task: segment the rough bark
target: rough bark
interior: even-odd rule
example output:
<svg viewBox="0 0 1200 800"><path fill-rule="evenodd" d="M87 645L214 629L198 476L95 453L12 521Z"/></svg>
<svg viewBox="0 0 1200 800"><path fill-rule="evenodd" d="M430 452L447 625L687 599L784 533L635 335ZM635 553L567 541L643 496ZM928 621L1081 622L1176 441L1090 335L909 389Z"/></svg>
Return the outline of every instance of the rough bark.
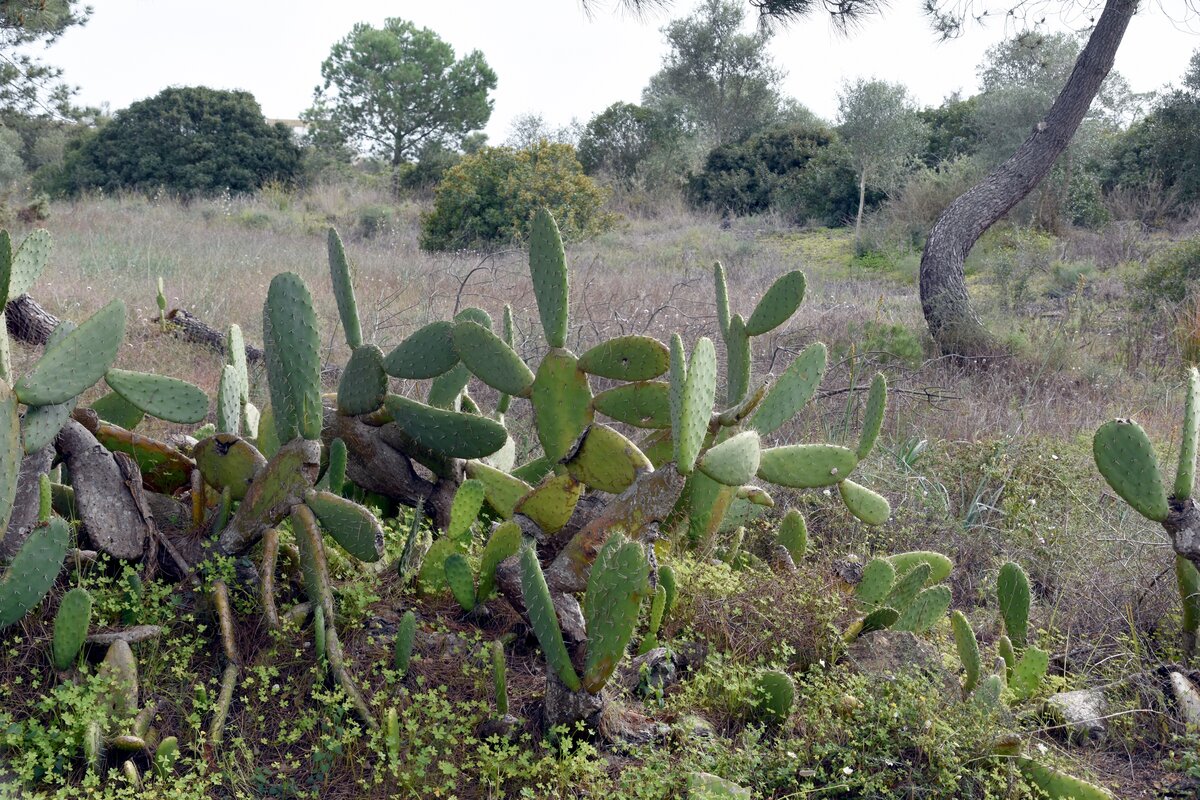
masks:
<svg viewBox="0 0 1200 800"><path fill-rule="evenodd" d="M45 448L25 456L20 467L16 497L6 533L0 543L0 559L11 560L37 524L40 501L40 476L49 472L54 458L54 446L48 444Z"/></svg>
<svg viewBox="0 0 1200 800"><path fill-rule="evenodd" d="M964 260L979 237L1037 186L1070 142L1109 71L1130 20L1137 7L1137 0L1107 0L1101 15L1066 84L1045 117L1013 155L980 182L951 203L934 224L923 252L920 270L920 289L923 311L931 334L944 353L970 357L987 356L993 349L992 341L970 302L963 270Z"/></svg>
<svg viewBox="0 0 1200 800"><path fill-rule="evenodd" d="M8 302L5 311L6 325L9 335L14 339L30 345L44 345L53 331L59 324L60 320L27 295L23 294Z"/></svg>

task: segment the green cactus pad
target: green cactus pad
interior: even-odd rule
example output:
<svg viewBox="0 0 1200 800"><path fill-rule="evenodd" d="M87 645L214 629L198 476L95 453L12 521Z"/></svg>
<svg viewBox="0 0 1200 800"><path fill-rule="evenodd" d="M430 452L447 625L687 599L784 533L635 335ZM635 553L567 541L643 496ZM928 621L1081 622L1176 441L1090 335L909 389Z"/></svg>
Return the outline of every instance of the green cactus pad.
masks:
<svg viewBox="0 0 1200 800"><path fill-rule="evenodd" d="M1182 626L1184 631L1196 634L1200 629L1200 573L1192 562L1183 556L1175 555L1175 569L1178 587L1183 609L1183 617Z"/></svg>
<svg viewBox="0 0 1200 800"><path fill-rule="evenodd" d="M523 514L533 521L545 532L552 534L564 527L569 520L584 490L585 486L569 475L559 475L548 478L521 499L515 507L515 512Z"/></svg>
<svg viewBox="0 0 1200 800"><path fill-rule="evenodd" d="M651 462L634 443L616 431L596 422L588 428L579 445L564 463L572 477L591 488L614 494L622 492L632 484L640 472L654 470Z"/></svg>
<svg viewBox="0 0 1200 800"><path fill-rule="evenodd" d="M919 563L905 573L897 573L898 577L883 602L886 606L897 609L903 614L928 582L931 570L928 564Z"/></svg>
<svg viewBox="0 0 1200 800"><path fill-rule="evenodd" d="M553 471L554 463L543 455L513 469L511 473L513 477L517 478L531 485L539 482Z"/></svg>
<svg viewBox="0 0 1200 800"><path fill-rule="evenodd" d="M933 586L922 591L902 610L900 618L891 626L896 630L918 632L926 631L945 615L952 599L950 589L945 586Z"/></svg>
<svg viewBox="0 0 1200 800"><path fill-rule="evenodd" d="M509 706L506 677L506 661L502 641L495 640L491 643L490 650L493 674L493 683L497 715L502 718L508 714Z"/></svg>
<svg viewBox="0 0 1200 800"><path fill-rule="evenodd" d="M42 273L48 261L52 246L52 241L49 232L43 229L38 229L28 235L23 241L12 257L6 297L6 301L28 293Z"/></svg>
<svg viewBox="0 0 1200 800"><path fill-rule="evenodd" d="M1027 643L1028 628L1031 593L1028 577L1020 565L1014 562L1008 562L1001 567L997 580L997 595L1000 611L1008 637L1017 651L1024 649Z"/></svg>
<svg viewBox="0 0 1200 800"><path fill-rule="evenodd" d="M73 665L85 641L90 624L92 607L92 597L85 588L77 587L67 592L60 602L53 626L52 659L55 669L65 671Z"/></svg>
<svg viewBox="0 0 1200 800"><path fill-rule="evenodd" d="M930 568L930 573L925 585L938 584L949 576L953 566L952 561L943 554L931 551L911 551L886 557L895 569L897 575L904 575L920 564L927 564Z"/></svg>
<svg viewBox="0 0 1200 800"><path fill-rule="evenodd" d="M723 339L728 340L731 318L728 290L725 272L722 264L718 261L714 265L713 271L714 275L714 289L716 304L718 328Z"/></svg>
<svg viewBox="0 0 1200 800"><path fill-rule="evenodd" d="M1036 693L1047 673L1049 664L1049 653L1036 647L1028 647L1013 667L1009 685L1017 699L1021 700L1029 697Z"/></svg>
<svg viewBox="0 0 1200 800"><path fill-rule="evenodd" d="M239 377L236 368L226 363L223 368L218 388L216 404L216 432L234 435L240 435L242 412L241 390L238 385Z"/></svg>
<svg viewBox="0 0 1200 800"><path fill-rule="evenodd" d="M669 617L678 594L677 581L676 575L674 569L668 564L660 564L658 571L658 579L659 583L665 590L665 604L663 612L664 617Z"/></svg>
<svg viewBox="0 0 1200 800"><path fill-rule="evenodd" d="M957 651L965 671L962 686L964 694L970 694L978 684L982 670L982 659L977 639L971 626L965 615L961 611L955 610L951 616L951 625Z"/></svg>
<svg viewBox="0 0 1200 800"><path fill-rule="evenodd" d="M450 520L446 533L448 537L462 544L469 544L471 540L471 527L477 518L485 500L486 486L482 481L472 478L462 482L456 490L451 507Z"/></svg>
<svg viewBox="0 0 1200 800"><path fill-rule="evenodd" d="M206 417L208 412L208 398L203 390L187 382L171 377L112 368L105 373L105 380L109 387L133 405L151 416L171 422L186 424L198 423Z"/></svg>
<svg viewBox="0 0 1200 800"><path fill-rule="evenodd" d="M667 600L667 589L663 586L660 578L654 592L652 600L647 628L649 633L656 636L660 629L666 608Z"/></svg>
<svg viewBox="0 0 1200 800"><path fill-rule="evenodd" d="M677 469L684 475L691 473L706 438L715 400L717 369L715 349L711 340L703 336L697 343L688 364L680 411L680 429L676 439L675 458Z"/></svg>
<svg viewBox="0 0 1200 800"><path fill-rule="evenodd" d="M539 312L547 343L553 348L562 348L566 346L569 295L568 274L563 245L557 224L547 209L541 207L536 213L530 228L529 253L530 272Z"/></svg>
<svg viewBox="0 0 1200 800"><path fill-rule="evenodd" d="M1044 792L1048 800L1116 800L1115 796L1103 788L1027 758L1018 757L1016 761L1023 777Z"/></svg>
<svg viewBox="0 0 1200 800"><path fill-rule="evenodd" d="M1183 501L1190 498L1193 490L1195 476L1198 444L1200 440L1200 372L1193 366L1188 369L1185 395L1184 416L1181 446L1175 484L1173 493L1176 500Z"/></svg>
<svg viewBox="0 0 1200 800"><path fill-rule="evenodd" d="M857 465L857 457L853 451L841 446L820 444L806 444L778 447L763 450L757 476L764 480L777 485L793 488L816 488L833 485L844 481Z"/></svg>
<svg viewBox="0 0 1200 800"><path fill-rule="evenodd" d="M824 375L827 359L826 347L819 342L809 346L795 358L761 402L748 423L764 436L772 434L795 416L797 412L807 404L815 394Z"/></svg>
<svg viewBox="0 0 1200 800"><path fill-rule="evenodd" d="M466 466L467 475L483 483L487 503L497 514L506 519L511 518L515 507L521 498L532 490L532 486L518 478L477 461L469 461Z"/></svg>
<svg viewBox="0 0 1200 800"><path fill-rule="evenodd" d="M868 633L889 628L896 623L900 615L895 609L888 607L883 607L873 611L861 620L858 627L858 636Z"/></svg>
<svg viewBox="0 0 1200 800"><path fill-rule="evenodd" d="M175 765L179 756L179 748L176 736L171 736L163 739L156 748L153 763L153 769L159 780L165 781L174 773Z"/></svg>
<svg viewBox="0 0 1200 800"><path fill-rule="evenodd" d="M396 395L389 395L384 403L395 423L418 445L447 457L466 459L481 458L490 455L503 447L508 437L505 427L489 418L439 409Z"/></svg>
<svg viewBox="0 0 1200 800"><path fill-rule="evenodd" d="M0 228L0 308L4 308L7 304L8 300L12 299L9 294L10 285L12 277L12 254L11 238L9 232L5 229ZM8 376L3 376L6 380Z"/></svg>
<svg viewBox="0 0 1200 800"><path fill-rule="evenodd" d="M687 789L687 800L751 800L752 796L751 790L713 774L702 772L692 772L688 774Z"/></svg>
<svg viewBox="0 0 1200 800"><path fill-rule="evenodd" d="M579 359L578 369L596 376L623 381L647 381L662 375L669 369L669 349L658 340L648 336L630 335L615 338L602 343L585 352Z"/></svg>
<svg viewBox="0 0 1200 800"><path fill-rule="evenodd" d="M709 449L700 459L699 470L716 482L729 486L740 486L751 480L758 470L761 452L759 434L755 431L744 431Z"/></svg>
<svg viewBox="0 0 1200 800"><path fill-rule="evenodd" d="M33 406L28 409L21 422L21 434L24 452L30 454L39 451L54 440L74 409L75 403L73 399L65 403L46 406Z"/></svg>
<svg viewBox="0 0 1200 800"><path fill-rule="evenodd" d="M480 559L480 568L477 592L477 602L482 603L489 599L494 590L496 569L502 561L518 553L522 541L520 527L510 520L498 525L492 533L483 549Z"/></svg>
<svg viewBox="0 0 1200 800"><path fill-rule="evenodd" d="M381 350L373 344L359 346L353 351L340 380L337 395L337 406L340 414L355 416L372 413L382 406L387 395L388 377L383 366L383 355Z"/></svg>
<svg viewBox="0 0 1200 800"><path fill-rule="evenodd" d="M115 392L109 392L95 401L90 407L96 412L101 421L109 423L127 430L134 430L141 422L146 414Z"/></svg>
<svg viewBox="0 0 1200 800"><path fill-rule="evenodd" d="M394 648L394 667L402 676L406 674L410 664L416 629L416 619L413 611L408 609L403 616L398 626Z"/></svg>
<svg viewBox="0 0 1200 800"><path fill-rule="evenodd" d="M555 463L566 456L593 418L592 397L586 374L577 369L577 359L568 351L561 349L551 349L545 356L538 369L531 394L535 415L536 431L546 457Z"/></svg>
<svg viewBox="0 0 1200 800"><path fill-rule="evenodd" d="M869 606L875 606L882 602L888 596L896 577L895 570L887 560L882 558L875 558L864 567L861 579L855 588L855 594L858 600Z"/></svg>
<svg viewBox="0 0 1200 800"><path fill-rule="evenodd" d="M727 357L726 393L725 404L733 407L744 399L751 383L752 373L752 363L750 337L746 332L744 320L740 315L734 315L731 321L728 334L725 340Z"/></svg>
<svg viewBox="0 0 1200 800"><path fill-rule="evenodd" d="M328 465L318 487L326 489L336 495L342 495L346 482L346 470L348 462L348 449L344 441L340 438L335 438L330 442L329 449Z"/></svg>
<svg viewBox="0 0 1200 800"><path fill-rule="evenodd" d="M793 315L803 301L806 284L804 273L798 271L792 271L778 278L761 298L746 324L746 331L751 336L761 335L783 324Z"/></svg>
<svg viewBox="0 0 1200 800"><path fill-rule="evenodd" d="M808 537L806 522L802 513L791 507L783 516L779 528L777 538L779 543L786 548L794 561L799 561L806 554Z"/></svg>
<svg viewBox="0 0 1200 800"><path fill-rule="evenodd" d="M99 380L113 363L124 335L126 309L122 300L114 300L96 313L72 332L48 348L33 368L13 388L21 402L27 405L51 405L65 402L80 394Z"/></svg>
<svg viewBox="0 0 1200 800"><path fill-rule="evenodd" d="M468 410L465 405L465 394L471 378L471 371L461 362L445 373L434 378L430 385L427 400L428 405L438 408L464 411Z"/></svg>
<svg viewBox="0 0 1200 800"><path fill-rule="evenodd" d="M18 408L18 401L6 382L0 379L0 532L6 532L16 497L21 466L24 455L21 437L21 423ZM0 533L1 540L4 533Z"/></svg>
<svg viewBox="0 0 1200 800"><path fill-rule="evenodd" d="M107 680L108 689L102 697L102 702L109 715L108 719L121 720L134 716L137 712L139 692L137 662L129 644L121 638L110 644L97 673Z"/></svg>
<svg viewBox="0 0 1200 800"><path fill-rule="evenodd" d="M342 325L348 346L354 351L363 345L363 340L349 262L346 256L342 242L336 229L331 227L328 232L328 255L332 285Z"/></svg>
<svg viewBox="0 0 1200 800"><path fill-rule="evenodd" d="M35 606L39 604L52 587L61 569L64 557L71 540L69 525L60 518L55 517L46 525L33 529L12 560L0 584L0 629L6 628L18 621Z"/></svg>
<svg viewBox="0 0 1200 800"><path fill-rule="evenodd" d="M236 324L231 324L227 332L226 343L227 353L226 351L227 364L233 367L237 373L239 386L242 391L241 403L246 404L249 400L249 378L245 343L241 328Z"/></svg>
<svg viewBox="0 0 1200 800"><path fill-rule="evenodd" d="M515 351L500 337L495 335L490 329L470 320L463 320L456 323L453 330L454 346L463 364L484 383L502 393L517 396L528 396L534 381L534 374Z"/></svg>
<svg viewBox="0 0 1200 800"><path fill-rule="evenodd" d="M1011 674L1016 665L1017 661L1016 655L1011 641L1007 635L1001 635L997 645L998 653L1005 665L1007 675L1011 676Z"/></svg>
<svg viewBox="0 0 1200 800"><path fill-rule="evenodd" d="M686 506L688 518L687 539L694 544L708 542L719 530L727 514L737 489L717 483L701 472L695 472L687 478L681 500Z"/></svg>
<svg viewBox="0 0 1200 800"><path fill-rule="evenodd" d="M875 444L881 431L887 402L887 382L882 373L877 373L872 381L864 414L863 426L857 451L857 455L860 460L864 459L869 455Z"/></svg>
<svg viewBox="0 0 1200 800"><path fill-rule="evenodd" d="M677 333L672 335L669 350L669 375L668 406L670 425L675 451L678 447L678 439L682 426L683 402L684 392L686 388L686 377L687 371L686 356L680 335Z"/></svg>
<svg viewBox="0 0 1200 800"><path fill-rule="evenodd" d="M790 716L795 702L795 685L790 676L783 672L775 670L764 670L756 676L754 683L755 716L768 723L781 724Z"/></svg>
<svg viewBox="0 0 1200 800"><path fill-rule="evenodd" d="M639 443L639 447L655 468L659 469L673 458L673 452L674 448L670 429L661 429L646 437Z"/></svg>
<svg viewBox="0 0 1200 800"><path fill-rule="evenodd" d="M513 316L511 306L507 304L503 308L502 331L502 338L505 344L511 349L515 350L515 341ZM503 393L497 398L496 409L496 413L500 415L507 413L510 407L512 396L508 394Z"/></svg>
<svg viewBox="0 0 1200 800"><path fill-rule="evenodd" d="M646 381L624 384L597 394L592 401L594 410L615 420L635 427L653 429L665 429L671 426L669 390L668 383L656 381Z"/></svg>
<svg viewBox="0 0 1200 800"><path fill-rule="evenodd" d="M253 445L241 438L227 434L216 434L197 443L193 449L193 457L206 482L220 492L229 487L233 500L244 500L251 483L267 465L267 460Z"/></svg>
<svg viewBox="0 0 1200 800"><path fill-rule="evenodd" d="M583 603L583 611L588 637L583 685L592 695L600 692L608 681L625 652L634 633L643 600L649 593L648 563L644 549L640 544L629 540L619 532L611 534L592 566Z"/></svg>
<svg viewBox="0 0 1200 800"><path fill-rule="evenodd" d="M470 566L465 555L456 552L448 555L444 562L444 568L446 579L452 594L466 613L474 610L476 599L474 581Z"/></svg>
<svg viewBox="0 0 1200 800"><path fill-rule="evenodd" d="M406 338L389 353L384 360L385 371L391 376L403 379L429 379L444 374L460 362L453 343L453 331L455 323L448 321L436 321L419 329Z"/></svg>
<svg viewBox="0 0 1200 800"><path fill-rule="evenodd" d="M582 684L572 664L564 642L558 619L543 572L533 546L522 546L520 555L522 596L532 628L550 667L570 691L581 691Z"/></svg>
<svg viewBox="0 0 1200 800"><path fill-rule="evenodd" d="M304 499L319 521L323 529L349 554L364 562L375 562L383 556L384 532L377 518L369 510L355 502L325 491L313 491L306 492Z"/></svg>
<svg viewBox="0 0 1200 800"><path fill-rule="evenodd" d="M281 273L274 277L269 287L263 314L265 359L272 407L278 437L282 444L300 436L311 441L320 439L323 420L323 409L320 394L320 337L312 298L303 280L293 273Z"/></svg>
<svg viewBox="0 0 1200 800"><path fill-rule="evenodd" d="M774 508L775 504L774 500L769 493L759 487L751 485L744 485L737 488L736 497L739 500L743 500L747 501L751 504L765 508Z"/></svg>
<svg viewBox="0 0 1200 800"><path fill-rule="evenodd" d="M1143 429L1133 420L1113 420L1102 425L1096 432L1093 439L1093 456L1098 469L1113 490L1141 515L1156 522L1162 522L1167 518L1169 510L1167 497L1153 448Z"/></svg>
<svg viewBox="0 0 1200 800"><path fill-rule="evenodd" d="M849 511L857 518L866 524L875 526L882 525L889 519L891 512L890 504L883 496L850 480L844 480L838 484L839 495Z"/></svg>

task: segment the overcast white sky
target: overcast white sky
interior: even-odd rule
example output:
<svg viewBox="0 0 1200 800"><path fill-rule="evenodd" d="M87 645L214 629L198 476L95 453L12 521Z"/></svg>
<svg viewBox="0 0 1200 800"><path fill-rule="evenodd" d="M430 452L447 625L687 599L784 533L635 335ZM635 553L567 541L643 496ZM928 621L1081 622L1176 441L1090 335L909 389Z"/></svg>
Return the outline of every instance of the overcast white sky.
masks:
<svg viewBox="0 0 1200 800"><path fill-rule="evenodd" d="M119 109L172 85L196 85L252 91L270 118L295 118L309 104L330 46L360 20L375 24L394 15L435 30L460 53L480 49L498 75L494 114L487 130L494 143L503 140L515 115L539 111L553 125L585 120L616 100L637 102L648 77L658 68L666 48L660 29L670 17L690 13L696 0L676 0L670 12L639 19L614 9L613 0L599 0L590 19L575 0L288 0L92 0L94 15L85 27L70 31L46 53L46 59L65 68L67 80L79 86L81 102ZM904 82L923 104L935 105L955 89L970 94L975 88L975 68L986 48L1005 36L1004 25L973 26L958 40L940 44L920 11L920 0L892 0L891 10L845 38L816 16L782 29L770 45L778 63L788 71L785 90L825 118L833 118L840 81L863 74ZM1133 19L1115 64L1139 92L1154 89L1181 76L1192 51L1200 46L1197 20L1172 21L1169 16L1184 16L1183 0L1151 3ZM1062 19L1048 22L1065 29Z"/></svg>

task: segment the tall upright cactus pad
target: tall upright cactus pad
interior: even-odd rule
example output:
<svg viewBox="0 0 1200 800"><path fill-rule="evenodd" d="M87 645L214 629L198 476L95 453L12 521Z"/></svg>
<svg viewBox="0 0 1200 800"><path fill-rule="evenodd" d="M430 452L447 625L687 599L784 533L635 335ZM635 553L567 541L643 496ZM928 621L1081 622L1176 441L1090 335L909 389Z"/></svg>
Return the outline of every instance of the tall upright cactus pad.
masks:
<svg viewBox="0 0 1200 800"><path fill-rule="evenodd" d="M13 388L21 402L27 405L51 405L65 402L78 395L101 379L114 361L124 336L126 309L122 300L114 300L94 314L77 328L48 348L32 369Z"/></svg>
<svg viewBox="0 0 1200 800"><path fill-rule="evenodd" d="M49 232L43 229L38 229L28 235L12 256L5 300L12 299L28 292L39 278L48 262L52 246L52 240Z"/></svg>
<svg viewBox="0 0 1200 800"><path fill-rule="evenodd" d="M631 382L652 380L666 373L669 367L669 349L658 340L647 336L630 335L613 338L597 345L586 352L579 359L578 366L580 370L599 377Z"/></svg>
<svg viewBox="0 0 1200 800"><path fill-rule="evenodd" d="M509 713L509 702L506 677L506 660L502 642L494 639L490 648L493 676L493 681L497 715L503 717Z"/></svg>
<svg viewBox="0 0 1200 800"><path fill-rule="evenodd" d="M313 490L305 493L304 502L314 513L322 526L347 553L364 562L378 561L383 556L384 536L383 529L374 514L359 504L329 492Z"/></svg>
<svg viewBox="0 0 1200 800"><path fill-rule="evenodd" d="M690 474L704 443L715 401L717 366L715 349L711 340L703 336L698 342L688 363L685 380L680 395L679 427L675 436L675 459L677 467L682 474Z"/></svg>
<svg viewBox="0 0 1200 800"><path fill-rule="evenodd" d="M348 463L348 449L344 441L340 438L334 438L329 445L329 459L326 471L321 481L322 487L336 495L341 495L346 483L346 471Z"/></svg>
<svg viewBox="0 0 1200 800"><path fill-rule="evenodd" d="M791 271L777 279L759 301L746 324L746 331L751 337L764 334L784 323L793 315L803 301L806 286L805 275L799 271Z"/></svg>
<svg viewBox="0 0 1200 800"><path fill-rule="evenodd" d="M20 419L17 398L6 382L0 379L0 540L6 532L16 498L21 465L25 454L22 444Z"/></svg>
<svg viewBox="0 0 1200 800"><path fill-rule="evenodd" d="M480 566L477 590L477 603L483 603L489 599L495 588L496 570L501 562L518 553L522 540L519 526L510 520L498 525L492 533L484 547L480 559Z"/></svg>
<svg viewBox="0 0 1200 800"><path fill-rule="evenodd" d="M386 355L384 362L385 371L391 376L404 379L427 379L434 378L447 372L460 362L453 341L454 322L442 320L429 323L411 334Z"/></svg>
<svg viewBox="0 0 1200 800"><path fill-rule="evenodd" d="M595 415L591 405L592 394L585 374L577 369L577 359L568 350L552 348L545 356L538 368L531 394L534 408L536 432L546 457L555 463L567 454Z"/></svg>
<svg viewBox="0 0 1200 800"><path fill-rule="evenodd" d="M945 586L933 586L923 590L909 603L903 607L899 619L891 626L896 630L918 632L926 631L945 615L952 599L950 589Z"/></svg>
<svg viewBox="0 0 1200 800"><path fill-rule="evenodd" d="M467 558L464 554L455 552L448 555L444 562L444 569L446 580L454 597L465 612L471 612L476 604L476 594L473 575Z"/></svg>
<svg viewBox="0 0 1200 800"><path fill-rule="evenodd" d="M132 717L138 712L139 686L137 662L129 644L120 638L110 644L97 673L106 679L108 687L102 699L103 704L108 712L110 720L119 721Z"/></svg>
<svg viewBox="0 0 1200 800"><path fill-rule="evenodd" d="M349 262L338 232L332 226L328 232L328 255L332 285L342 325L347 343L352 351L363 345L363 339Z"/></svg>
<svg viewBox="0 0 1200 800"><path fill-rule="evenodd" d="M644 549L639 543L628 540L618 532L611 535L592 566L583 605L588 638L583 687L593 694L598 693L608 681L625 652L634 632L643 600L649 593L649 566Z"/></svg>
<svg viewBox="0 0 1200 800"><path fill-rule="evenodd" d="M1008 562L1001 567L997 580L997 594L1000 611L1008 637L1017 651L1025 649L1028 639L1028 626L1031 595L1028 577L1018 563Z"/></svg>
<svg viewBox="0 0 1200 800"><path fill-rule="evenodd" d="M978 684L982 670L982 660L977 638L967 618L961 611L955 610L951 616L951 625L957 651L964 668L964 675L962 686L964 695L972 692Z"/></svg>
<svg viewBox="0 0 1200 800"><path fill-rule="evenodd" d="M1200 372L1193 366L1188 369L1185 397L1184 415L1181 446L1174 490L1174 498L1181 502L1190 498L1193 491L1196 467L1198 443L1200 439Z"/></svg>
<svg viewBox="0 0 1200 800"><path fill-rule="evenodd" d="M750 419L750 425L764 436L772 434L788 421L809 402L816 392L824 375L827 359L827 351L824 345L818 342L809 346L795 358L761 402Z"/></svg>
<svg viewBox="0 0 1200 800"><path fill-rule="evenodd" d="M486 494L485 484L480 480L469 478L461 483L457 489L451 504L450 519L446 534L451 539L463 544L468 544L471 540L471 527L476 520L482 508Z"/></svg>
<svg viewBox="0 0 1200 800"><path fill-rule="evenodd" d="M864 414L863 427L860 437L860 441L856 453L860 460L865 459L871 452L881 431L887 402L887 384L886 379L882 373L877 373L872 381Z"/></svg>
<svg viewBox="0 0 1200 800"><path fill-rule="evenodd" d="M666 608L667 592L660 580L655 590L651 601L647 632L640 643L637 651L638 655L642 655L659 646L658 635Z"/></svg>
<svg viewBox="0 0 1200 800"><path fill-rule="evenodd" d="M39 526L32 531L11 562L0 584L0 630L18 621L44 598L52 587L60 571L66 551L71 539L69 526L63 519L55 517L46 525Z"/></svg>
<svg viewBox="0 0 1200 800"><path fill-rule="evenodd" d="M520 557L522 597L528 612L531 626L550 667L569 690L578 692L582 687L582 683L572 664L564 642L557 615L547 584L535 551L531 544L521 547Z"/></svg>
<svg viewBox="0 0 1200 800"><path fill-rule="evenodd" d="M319 441L323 422L323 411L320 394L320 341L316 315L311 296L303 280L293 273L282 273L275 276L270 285L263 313L265 358L275 424L279 440L284 443L299 437Z"/></svg>
<svg viewBox="0 0 1200 800"><path fill-rule="evenodd" d="M789 674L776 670L764 670L757 675L754 681L755 705L756 716L766 722L777 724L784 723L791 714L795 701L795 686Z"/></svg>
<svg viewBox="0 0 1200 800"><path fill-rule="evenodd" d="M240 401L243 405L249 402L250 398L249 393L250 388L248 368L244 338L241 328L236 324L231 324L228 329L226 342L227 348L227 364L233 367L237 375L238 387L241 393Z"/></svg>
<svg viewBox="0 0 1200 800"><path fill-rule="evenodd" d="M1152 445L1141 426L1132 420L1120 419L1105 423L1095 432L1093 440L1093 456L1098 469L1111 488L1134 509L1148 519L1158 522L1166 520L1169 512L1167 496Z"/></svg>
<svg viewBox="0 0 1200 800"><path fill-rule="evenodd" d="M1194 650L1196 637L1200 629L1200 573L1192 562L1183 556L1175 555L1175 570L1178 588L1183 608L1182 626L1185 633L1190 635L1190 648ZM1187 652L1185 656L1190 657L1193 653Z"/></svg>
<svg viewBox="0 0 1200 800"><path fill-rule="evenodd" d="M198 423L206 417L208 410L208 397L204 391L189 383L172 377L113 368L105 372L105 380L109 387L133 405L149 415L166 421L184 424Z"/></svg>
<svg viewBox="0 0 1200 800"><path fill-rule="evenodd" d="M1028 647L1016 662L1012 669L1009 685L1018 699L1024 699L1031 696L1036 692L1047 673L1049 664L1049 653L1036 647Z"/></svg>
<svg viewBox="0 0 1200 800"><path fill-rule="evenodd" d="M928 564L920 563L907 572L899 575L882 603L887 606L903 612L915 599L929 580L931 572Z"/></svg>
<svg viewBox="0 0 1200 800"><path fill-rule="evenodd" d="M56 670L65 671L73 665L79 652L85 641L90 624L92 608L92 599L87 590L81 587L75 587L65 594L60 602L53 626L52 651L52 661Z"/></svg>
<svg viewBox="0 0 1200 800"><path fill-rule="evenodd" d="M502 339L507 346L515 351L515 328L512 309L508 303L504 305L502 319ZM512 396L508 394L502 393L497 399L496 408L496 414L506 414L510 407Z"/></svg>
<svg viewBox="0 0 1200 800"><path fill-rule="evenodd" d="M728 339L731 319L728 290L725 271L722 264L718 261L714 265L714 285L718 326L723 339Z"/></svg>
<svg viewBox="0 0 1200 800"><path fill-rule="evenodd" d="M854 516L867 525L877 526L885 524L891 514L891 508L887 499L874 491L847 479L838 483L839 494L846 507Z"/></svg>
<svg viewBox="0 0 1200 800"><path fill-rule="evenodd" d="M411 660L416 630L416 618L413 610L408 610L402 617L398 627L394 645L394 667L401 676L407 673Z"/></svg>
<svg viewBox="0 0 1200 800"><path fill-rule="evenodd" d="M824 444L804 444L769 448L762 452L758 474L760 478L771 483L792 488L818 488L833 485L844 481L857 465L857 457L853 451L841 446Z"/></svg>
<svg viewBox="0 0 1200 800"><path fill-rule="evenodd" d="M749 333L747 334L744 321L740 314L735 314L731 321L728 335L725 339L727 358L726 393L725 402L726 406L734 406L743 400L748 392L752 377L752 358Z"/></svg>
<svg viewBox="0 0 1200 800"><path fill-rule="evenodd" d="M223 366L217 394L216 407L217 416L216 427L217 432L234 435L240 434L242 417L242 395L238 383L238 374L236 368L231 365L227 364Z"/></svg>
<svg viewBox="0 0 1200 800"><path fill-rule="evenodd" d="M529 255L530 271L535 295L541 320L547 343L553 348L565 348L568 323L569 288L565 253L557 224L547 209L541 208L536 213L530 229Z"/></svg>
<svg viewBox="0 0 1200 800"><path fill-rule="evenodd" d="M355 416L372 413L382 406L386 397L388 385L388 378L383 365L384 358L381 350L373 344L359 346L353 351L340 379L337 395L338 411L344 415Z"/></svg>
<svg viewBox="0 0 1200 800"><path fill-rule="evenodd" d="M453 330L454 346L463 364L480 380L503 394L518 396L528 396L534 381L534 374L515 351L500 337L493 333L490 329L471 320L461 320L456 323Z"/></svg>
<svg viewBox="0 0 1200 800"><path fill-rule="evenodd" d="M671 427L669 384L659 381L645 381L622 384L599 393L593 399L592 403L594 410L617 421L636 427L651 429L665 429Z"/></svg>
<svg viewBox="0 0 1200 800"><path fill-rule="evenodd" d="M589 426L579 445L565 462L568 472L572 477L591 488L614 494L622 492L632 484L640 472L653 470L652 464L643 452L634 443L612 428L597 423Z"/></svg>
<svg viewBox="0 0 1200 800"><path fill-rule="evenodd" d="M480 458L490 455L504 446L508 437L506 429L499 423L484 417L435 408L397 395L389 395L384 404L396 424L418 445L447 457L467 459Z"/></svg>
<svg viewBox="0 0 1200 800"><path fill-rule="evenodd" d="M781 520L777 535L778 542L788 551L795 562L803 558L807 550L808 537L806 521L802 514L796 509L790 507Z"/></svg>

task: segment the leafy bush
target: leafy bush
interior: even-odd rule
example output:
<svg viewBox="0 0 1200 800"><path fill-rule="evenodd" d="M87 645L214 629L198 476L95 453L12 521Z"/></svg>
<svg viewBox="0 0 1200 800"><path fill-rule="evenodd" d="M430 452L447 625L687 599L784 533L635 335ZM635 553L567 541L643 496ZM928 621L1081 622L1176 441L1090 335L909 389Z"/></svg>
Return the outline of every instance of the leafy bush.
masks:
<svg viewBox="0 0 1200 800"><path fill-rule="evenodd" d="M528 148L489 147L467 156L447 172L436 192L433 210L422 218L421 248L428 250L444 250L473 246L501 244L525 239L535 211L543 205L554 215L564 239L571 240L596 235L612 227L616 217L601 210L607 193L584 173L572 145L543 141Z"/></svg>
<svg viewBox="0 0 1200 800"><path fill-rule="evenodd" d="M238 193L254 191L269 181L291 182L300 175L301 153L287 127L267 125L257 102L249 92L215 90L204 87L171 88L118 112L113 120L72 150L51 182L53 191L73 195L88 189L154 191L163 188L185 194L211 195L226 189Z"/></svg>
<svg viewBox="0 0 1200 800"><path fill-rule="evenodd" d="M1152 308L1163 304L1176 305L1183 302L1186 297L1196 291L1196 283L1200 278L1200 234L1180 242L1162 252L1151 261L1146 271L1135 283L1135 304L1142 308Z"/></svg>

